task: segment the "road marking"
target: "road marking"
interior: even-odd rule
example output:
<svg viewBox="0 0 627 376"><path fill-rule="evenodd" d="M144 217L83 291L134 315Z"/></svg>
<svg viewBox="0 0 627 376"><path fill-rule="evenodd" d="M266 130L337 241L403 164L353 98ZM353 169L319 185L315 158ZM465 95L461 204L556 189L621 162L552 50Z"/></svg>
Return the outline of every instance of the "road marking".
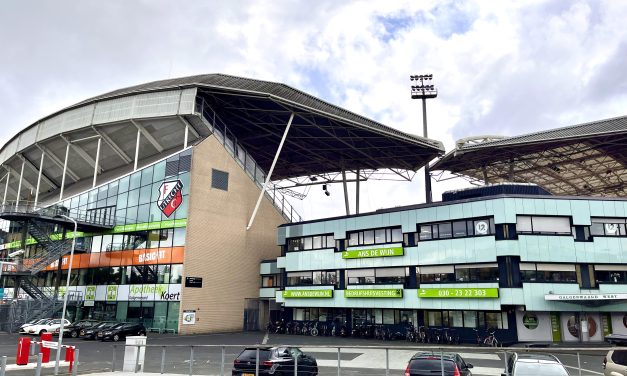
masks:
<svg viewBox="0 0 627 376"><path fill-rule="evenodd" d="M266 333L262 341L262 344L265 344L263 345L267 344L267 343L269 339L269 335L270 334Z"/></svg>
<svg viewBox="0 0 627 376"><path fill-rule="evenodd" d="M597 375L603 375L605 374L600 372L584 369L585 368L581 368L582 372L586 372ZM563 366L569 368L576 370L579 370L579 368L577 367L565 365Z"/></svg>

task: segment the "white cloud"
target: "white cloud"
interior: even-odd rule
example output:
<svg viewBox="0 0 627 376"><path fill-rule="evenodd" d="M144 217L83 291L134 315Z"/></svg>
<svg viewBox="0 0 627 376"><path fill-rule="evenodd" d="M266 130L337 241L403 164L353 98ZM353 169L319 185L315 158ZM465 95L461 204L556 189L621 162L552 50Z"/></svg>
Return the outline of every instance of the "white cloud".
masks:
<svg viewBox="0 0 627 376"><path fill-rule="evenodd" d="M283 82L408 133L422 134L420 102L409 99L410 73L434 73L440 96L428 102L429 135L444 142L449 151L457 138L485 134L516 134L626 114L627 76L624 65L627 54L626 3L615 1L427 1L326 1L239 1L223 2L188 1L181 4L163 1L119 2L1 2L0 7L0 43L4 48L0 61L0 144L37 119L93 95L129 85L169 77L218 72ZM362 211L422 201L421 172L413 183L363 183ZM343 213L342 188L333 185L331 199L312 187L311 199L299 205L308 217ZM434 185L437 192L464 184L456 180Z"/></svg>

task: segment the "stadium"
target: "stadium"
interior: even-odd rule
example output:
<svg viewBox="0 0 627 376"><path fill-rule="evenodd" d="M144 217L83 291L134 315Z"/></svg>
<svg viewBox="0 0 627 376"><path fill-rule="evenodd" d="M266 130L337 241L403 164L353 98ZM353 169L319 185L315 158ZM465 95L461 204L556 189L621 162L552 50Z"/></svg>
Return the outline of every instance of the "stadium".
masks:
<svg viewBox="0 0 627 376"><path fill-rule="evenodd" d="M160 81L117 90L58 111L19 132L0 150L3 230L1 315L5 331L33 318L60 315L62 297L70 301L68 317L141 322L148 328L185 334L263 329L269 321L343 323L353 328L378 325L404 332L410 323L416 328L454 329L463 341L473 341L477 332L495 329L500 342L537 341L599 341L609 333L627 334L627 203L626 170L627 118L615 118L512 137L479 136L462 139L446 154L442 142L404 133L331 104L283 84L217 74ZM379 179L412 180L418 169L427 166L436 182L458 177L470 181L476 187L444 193L442 201L359 213L359 182ZM302 219L290 203L306 196L304 188L338 183L344 187L346 216L313 220ZM348 197L347 184L355 184L355 198ZM71 264L70 288L64 287Z"/></svg>

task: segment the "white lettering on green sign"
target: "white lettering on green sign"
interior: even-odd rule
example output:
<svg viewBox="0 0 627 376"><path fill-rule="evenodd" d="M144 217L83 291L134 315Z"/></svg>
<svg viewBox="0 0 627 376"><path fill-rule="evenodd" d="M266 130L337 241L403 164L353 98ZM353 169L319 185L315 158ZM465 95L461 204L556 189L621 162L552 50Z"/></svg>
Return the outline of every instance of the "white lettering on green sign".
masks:
<svg viewBox="0 0 627 376"><path fill-rule="evenodd" d="M402 256L404 255L403 247L386 247L382 248L363 249L355 250L347 250L342 252L342 258L345 259L368 258L379 257Z"/></svg>
<svg viewBox="0 0 627 376"><path fill-rule="evenodd" d="M350 289L348 290L344 290L344 297L347 298L403 298L403 289Z"/></svg>
<svg viewBox="0 0 627 376"><path fill-rule="evenodd" d="M328 289L324 290L287 290L283 291L283 298L333 298L333 290Z"/></svg>
<svg viewBox="0 0 627 376"><path fill-rule="evenodd" d="M499 298L498 288L422 288L418 290L418 297L423 298Z"/></svg>

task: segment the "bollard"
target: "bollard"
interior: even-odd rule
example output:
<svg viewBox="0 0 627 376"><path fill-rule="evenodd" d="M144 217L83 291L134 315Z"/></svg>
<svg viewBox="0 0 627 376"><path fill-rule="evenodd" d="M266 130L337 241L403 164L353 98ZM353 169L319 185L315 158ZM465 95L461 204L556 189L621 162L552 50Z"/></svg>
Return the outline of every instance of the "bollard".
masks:
<svg viewBox="0 0 627 376"><path fill-rule="evenodd" d="M30 354L31 356L35 356L36 354L36 349L37 343L35 342L31 342L29 346L30 348ZM41 349L41 345L39 345L40 347Z"/></svg>
<svg viewBox="0 0 627 376"><path fill-rule="evenodd" d="M79 365L79 349L75 349L74 352L74 366L72 370L72 376L77 376L78 367Z"/></svg>
<svg viewBox="0 0 627 376"><path fill-rule="evenodd" d="M116 354L116 350L117 346L115 345L113 345L113 352L112 363L111 372L115 372Z"/></svg>
<svg viewBox="0 0 627 376"><path fill-rule="evenodd" d="M140 349L139 345L135 346L137 347L135 363L134 369L134 373L137 373L139 366Z"/></svg>
<svg viewBox="0 0 627 376"><path fill-rule="evenodd" d="M21 337L18 339L18 343L16 357L16 365L27 365L29 360L29 354L30 348L34 348L34 346L31 346L31 339L27 337Z"/></svg>
<svg viewBox="0 0 627 376"><path fill-rule="evenodd" d="M74 356L75 348L72 346L68 346L67 348L66 346L65 357L65 361L68 361L69 363L69 371L71 372L73 368L74 358L75 354Z"/></svg>
<svg viewBox="0 0 627 376"><path fill-rule="evenodd" d="M509 376L509 372L507 358L507 354L504 350L503 353L504 365L505 375L508 376Z"/></svg>
<svg viewBox="0 0 627 376"><path fill-rule="evenodd" d="M223 345L221 348L221 365L220 376L224 376L225 358L225 348Z"/></svg>
<svg viewBox="0 0 627 376"><path fill-rule="evenodd" d="M441 366L441 375L444 376L445 376L444 369L443 353L443 349L442 348L440 352L441 354L441 358L440 362Z"/></svg>
<svg viewBox="0 0 627 376"><path fill-rule="evenodd" d="M338 347L337 358L337 375L340 376L341 376L341 359L340 357L341 349L342 348Z"/></svg>
<svg viewBox="0 0 627 376"><path fill-rule="evenodd" d="M582 376L582 371L581 367L580 354L581 353L577 352L578 368L578 375L581 376Z"/></svg>
<svg viewBox="0 0 627 376"><path fill-rule="evenodd" d="M0 376L5 376L6 371L7 357L8 356L2 356L2 357L0 360Z"/></svg>
<svg viewBox="0 0 627 376"><path fill-rule="evenodd" d="M386 376L389 376L389 348L386 348Z"/></svg>
<svg viewBox="0 0 627 376"><path fill-rule="evenodd" d="M294 355L294 376L297 376L298 374L298 356L296 355Z"/></svg>
<svg viewBox="0 0 627 376"><path fill-rule="evenodd" d="M42 333L40 337L42 342L40 345L40 353L42 353L42 361L43 363L47 363L50 361L50 357L51 349L47 347L43 346L43 341L52 341L52 333ZM61 351L59 350L61 349L57 348L56 352ZM58 374L58 370L57 368L57 372Z"/></svg>
<svg viewBox="0 0 627 376"><path fill-rule="evenodd" d="M41 353L40 352L37 356L37 364L35 372L35 376L41 376L41 370L42 366L43 354Z"/></svg>
<svg viewBox="0 0 627 376"><path fill-rule="evenodd" d="M162 374L164 373L165 361L166 351L166 347L164 346L162 346L162 351L161 362L160 373Z"/></svg>
<svg viewBox="0 0 627 376"><path fill-rule="evenodd" d="M189 375L191 376L193 375L193 371L194 353L194 346L190 346L190 360L189 371Z"/></svg>
<svg viewBox="0 0 627 376"><path fill-rule="evenodd" d="M255 375L255 376L259 376L259 367L260 351L258 345L256 349L256 350Z"/></svg>

